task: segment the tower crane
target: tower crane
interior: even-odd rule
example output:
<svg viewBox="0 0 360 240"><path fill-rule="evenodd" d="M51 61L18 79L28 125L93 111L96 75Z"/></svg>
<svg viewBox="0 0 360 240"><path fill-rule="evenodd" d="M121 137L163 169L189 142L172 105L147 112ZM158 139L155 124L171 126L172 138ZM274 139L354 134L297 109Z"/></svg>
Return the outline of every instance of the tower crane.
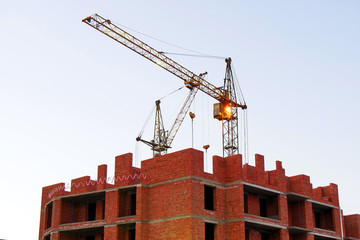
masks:
<svg viewBox="0 0 360 240"><path fill-rule="evenodd" d="M109 20L104 18L97 14L95 14L83 19L82 21L92 27L118 42L178 77L184 81L185 86L193 90L191 92L199 90L217 100L219 102L214 104L214 118L222 121L222 128L223 156L230 156L239 153L238 115L238 108L247 109L247 106L243 98L238 102L236 94L231 64L231 58L226 58L226 69L224 83L223 87L217 87L205 80L202 74L198 75L189 70L167 56L162 52L158 51L124 30L114 24ZM173 134L169 139L171 143L176 134L178 128L182 121L180 116L173 125L174 131L168 132ZM187 109L186 112L179 112L181 116L186 115ZM183 105L190 105L192 100Z"/></svg>
<svg viewBox="0 0 360 240"><path fill-rule="evenodd" d="M198 88L193 87L189 87L190 91L185 101L172 126L169 131L165 131L163 123L161 111L160 106L160 99L155 102L156 106L155 119L154 138L152 141L148 141L141 138L142 133L135 139L142 142L151 147L153 151L153 157L166 154L168 149L171 148L171 145L190 107L193 101L198 90ZM207 72L199 74L200 77L206 76Z"/></svg>

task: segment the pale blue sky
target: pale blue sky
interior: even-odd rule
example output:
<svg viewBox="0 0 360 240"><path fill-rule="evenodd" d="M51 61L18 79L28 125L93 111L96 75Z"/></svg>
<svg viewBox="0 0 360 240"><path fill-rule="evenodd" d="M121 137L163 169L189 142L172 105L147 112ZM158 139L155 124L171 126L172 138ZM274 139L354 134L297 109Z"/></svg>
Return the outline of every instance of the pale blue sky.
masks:
<svg viewBox="0 0 360 240"><path fill-rule="evenodd" d="M2 165L0 169L0 239L38 239L41 187L60 182L70 183L71 179L86 175L96 178L97 165L105 163L109 165L109 176L113 175L114 156L135 151L135 139L156 99L182 86L182 81L81 22L84 17L97 13L113 21L176 45L213 55L232 57L240 83L248 105L249 127L250 163L253 163L253 153L265 154L266 169L273 169L275 160L281 160L288 176L300 174L309 175L314 186L323 186L333 182L339 185L340 201L345 214L360 213L358 184L360 180L358 151L360 131L359 95L360 83L360 0L246 1L76 1L0 1L0 158ZM211 144L208 155L221 155L220 123L210 118L213 100L200 93L195 100L195 148L200 149L203 144ZM226 64L221 60L175 57L175 60L196 73L209 71L208 81L221 86ZM174 111L183 101L187 91L183 90L162 101L162 105L166 128L170 127ZM175 150L191 147L191 123L187 117L173 145ZM180 50L135 33L138 37L159 50L180 52ZM151 155L147 147L141 146L142 159ZM18 222L21 221L23 230L19 231ZM151 123L148 131L151 136Z"/></svg>

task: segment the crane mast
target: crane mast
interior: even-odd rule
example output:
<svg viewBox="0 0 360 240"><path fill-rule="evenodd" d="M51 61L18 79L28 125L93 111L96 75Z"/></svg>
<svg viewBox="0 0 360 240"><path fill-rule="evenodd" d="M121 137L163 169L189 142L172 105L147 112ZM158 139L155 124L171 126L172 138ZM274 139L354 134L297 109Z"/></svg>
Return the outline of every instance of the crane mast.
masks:
<svg viewBox="0 0 360 240"><path fill-rule="evenodd" d="M230 103L228 107L231 113L229 118L222 118L223 132L223 154L229 156L233 155L237 153L239 149L238 128L238 110L236 106L234 106ZM229 57L226 61L226 69L224 83L224 89L229 95L229 99L233 102L237 102L236 92L235 90L234 81L231 68L231 60Z"/></svg>
<svg viewBox="0 0 360 240"><path fill-rule="evenodd" d="M170 146L167 142L167 133L165 130L162 117L160 106L160 100L158 100L154 103L156 104L155 119L155 124L153 140L152 141L148 141L141 138L142 132L136 139L136 141L140 141L151 147L151 150L153 150L153 157L155 157L166 154L167 153L167 149L171 147Z"/></svg>
<svg viewBox="0 0 360 240"><path fill-rule="evenodd" d="M202 75L198 75L189 70L173 60L122 29L114 24L109 20L102 17L97 14L95 14L81 20L85 23L99 31L142 56L166 70L183 80L185 85L191 89L194 88L203 92L215 99L219 101L218 105L214 109L214 118L222 121L223 131L223 154L229 156L239 153L238 135L237 108L246 109L247 107L245 103L237 103L236 96L231 69L231 58L226 59L227 66L224 83L224 87L216 87L204 79ZM196 90L190 102L185 102L183 109L180 113L172 128L169 132L167 146L172 142L182 122L183 118L186 114L196 93Z"/></svg>
<svg viewBox="0 0 360 240"><path fill-rule="evenodd" d="M187 97L184 102L184 103L173 124L169 131L165 131L163 125L161 112L160 105L160 100L156 101L155 125L154 130L154 139L150 142L141 138L141 133L135 140L140 141L151 147L153 151L153 155L154 157L166 154L168 149L171 148L171 145L184 119L186 115L189 110L192 103L199 88L192 87ZM207 72L199 74L203 76L207 74Z"/></svg>

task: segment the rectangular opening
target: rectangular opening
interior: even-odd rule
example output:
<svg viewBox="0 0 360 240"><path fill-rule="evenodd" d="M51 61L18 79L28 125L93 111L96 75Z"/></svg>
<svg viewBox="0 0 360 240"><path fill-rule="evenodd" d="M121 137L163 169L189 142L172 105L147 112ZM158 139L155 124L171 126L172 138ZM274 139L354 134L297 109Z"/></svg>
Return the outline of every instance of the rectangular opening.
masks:
<svg viewBox="0 0 360 240"><path fill-rule="evenodd" d="M92 221L96 220L96 202L91 202L93 203L88 203L87 210L87 221Z"/></svg>
<svg viewBox="0 0 360 240"><path fill-rule="evenodd" d="M76 229L68 229L65 231L61 231L59 234L59 238L56 239L58 239L64 240L62 239L71 240L103 240L104 238L104 227L90 227L92 228Z"/></svg>
<svg viewBox="0 0 360 240"><path fill-rule="evenodd" d="M99 192L97 193L92 193L84 195L78 196L68 197L62 198L61 224L73 223L80 222L100 220L104 219L105 199L105 192Z"/></svg>
<svg viewBox="0 0 360 240"><path fill-rule="evenodd" d="M128 189L121 189L119 193L119 217L132 216L136 215L136 188L130 188Z"/></svg>
<svg viewBox="0 0 360 240"><path fill-rule="evenodd" d="M267 217L267 200L263 198L261 198L259 199L260 207L260 216L263 217Z"/></svg>
<svg viewBox="0 0 360 240"><path fill-rule="evenodd" d="M215 188L211 186L205 185L204 186L204 208L207 210L214 210L214 190Z"/></svg>
<svg viewBox="0 0 360 240"><path fill-rule="evenodd" d="M52 202L46 206L46 229L51 227L52 223L52 216L53 208L53 204Z"/></svg>
<svg viewBox="0 0 360 240"><path fill-rule="evenodd" d="M314 212L315 218L315 227L317 228L321 228L321 223L320 212Z"/></svg>
<svg viewBox="0 0 360 240"><path fill-rule="evenodd" d="M244 212L247 213L248 213L248 194L244 194Z"/></svg>
<svg viewBox="0 0 360 240"><path fill-rule="evenodd" d="M315 209L313 205L314 223L315 228L318 228L332 231L334 230L333 223L333 215L332 210L334 209L327 207L320 207L316 206Z"/></svg>
<svg viewBox="0 0 360 240"><path fill-rule="evenodd" d="M132 193L131 192L129 196L130 200L129 215L136 215L136 192Z"/></svg>
<svg viewBox="0 0 360 240"><path fill-rule="evenodd" d="M264 232L262 232L261 235L261 240L269 240L269 234Z"/></svg>
<svg viewBox="0 0 360 240"><path fill-rule="evenodd" d="M294 226L305 228L306 228L304 219L305 213L305 200L289 200L288 198L288 207L289 225Z"/></svg>
<svg viewBox="0 0 360 240"><path fill-rule="evenodd" d="M245 240L249 240L249 231L247 228L245 231Z"/></svg>
<svg viewBox="0 0 360 240"><path fill-rule="evenodd" d="M102 210L98 212L102 212L101 213L100 219L104 219L105 217L105 201L101 201L100 205L101 209Z"/></svg>
<svg viewBox="0 0 360 240"><path fill-rule="evenodd" d="M134 224L125 224L123 225L119 225L119 240L135 240L136 238L136 225Z"/></svg>
<svg viewBox="0 0 360 240"><path fill-rule="evenodd" d="M129 232L129 240L135 240L136 239L135 236L135 232L136 234L135 227L134 229L130 229Z"/></svg>
<svg viewBox="0 0 360 240"><path fill-rule="evenodd" d="M248 214L279 220L279 194L271 190L263 189L257 186L252 186L244 184L244 212Z"/></svg>
<svg viewBox="0 0 360 240"><path fill-rule="evenodd" d="M205 222L205 240L214 240L215 238L215 224Z"/></svg>
<svg viewBox="0 0 360 240"><path fill-rule="evenodd" d="M48 234L45 238L45 240L51 240L50 236L51 237L50 233L49 236Z"/></svg>

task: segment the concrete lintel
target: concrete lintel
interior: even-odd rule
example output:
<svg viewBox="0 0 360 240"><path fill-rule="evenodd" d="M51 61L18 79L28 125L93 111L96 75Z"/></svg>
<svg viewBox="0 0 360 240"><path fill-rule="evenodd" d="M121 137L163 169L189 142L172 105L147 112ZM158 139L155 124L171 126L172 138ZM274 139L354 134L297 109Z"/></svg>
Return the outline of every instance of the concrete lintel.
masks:
<svg viewBox="0 0 360 240"><path fill-rule="evenodd" d="M282 195L286 195L283 192L276 190L266 187L250 183L246 182L242 182L244 186L247 186L251 188L258 189L263 191L272 193Z"/></svg>
<svg viewBox="0 0 360 240"><path fill-rule="evenodd" d="M348 237L343 238L346 240L360 240L358 238Z"/></svg>
<svg viewBox="0 0 360 240"><path fill-rule="evenodd" d="M330 239L341 239L341 237L329 235L316 232L312 232L313 235L316 236L317 236Z"/></svg>
<svg viewBox="0 0 360 240"><path fill-rule="evenodd" d="M283 226L279 224L267 222L261 221L262 220L250 219L245 217L244 219L245 223L248 223L257 225L267 227L279 229L287 229L287 227L285 226ZM281 223L281 221L278 222Z"/></svg>
<svg viewBox="0 0 360 240"><path fill-rule="evenodd" d="M307 200L307 201L312 203L316 205L318 205L324 207L339 209L340 209L339 207L329 204L325 203L310 199Z"/></svg>
<svg viewBox="0 0 360 240"><path fill-rule="evenodd" d="M287 192L286 194L288 197L289 199L289 197L294 199L305 200L310 199L310 197L305 195L300 194L293 192Z"/></svg>
<svg viewBox="0 0 360 240"><path fill-rule="evenodd" d="M305 228L294 226L289 226L288 228L289 232L300 233L308 233L312 232L312 230Z"/></svg>
<svg viewBox="0 0 360 240"><path fill-rule="evenodd" d="M96 191L92 191L81 193L74 194L70 194L62 196L59 196L54 199L54 200L67 198L78 197L88 195L101 193L106 191L104 190L98 190Z"/></svg>

